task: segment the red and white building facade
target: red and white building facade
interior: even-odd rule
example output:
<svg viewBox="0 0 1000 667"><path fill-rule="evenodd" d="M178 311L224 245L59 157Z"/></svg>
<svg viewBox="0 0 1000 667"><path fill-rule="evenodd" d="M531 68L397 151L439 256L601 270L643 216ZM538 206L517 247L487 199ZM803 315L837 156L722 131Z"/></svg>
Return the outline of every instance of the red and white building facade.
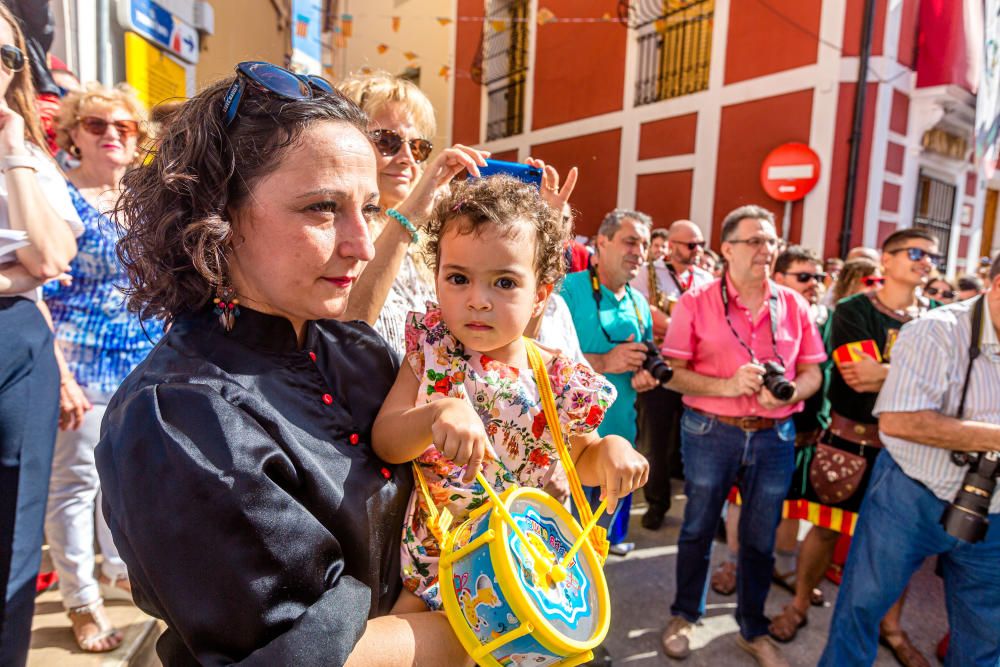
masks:
<svg viewBox="0 0 1000 667"><path fill-rule="evenodd" d="M626 3L613 0L456 0L455 73L453 83L451 141L488 148L499 159L543 158L563 171L578 165L581 178L571 203L578 212L577 234L593 235L604 213L619 206L651 213L658 227L685 217L699 224L715 247L725 213L746 202L769 206L781 221L782 204L767 197L759 180L762 160L773 148L790 141L807 144L820 157L821 173L815 189L793 206L789 238L831 256L839 256L866 0L632 0L631 28L614 19ZM962 14L976 3L959 0L874 0L874 16L849 245L875 246L892 231L917 224L932 228L947 247L949 272L972 270L982 253L991 251L992 237L983 241L984 211L988 212L987 185L972 159L975 100L975 58L981 58L982 20ZM523 41L523 55L512 54Z"/></svg>

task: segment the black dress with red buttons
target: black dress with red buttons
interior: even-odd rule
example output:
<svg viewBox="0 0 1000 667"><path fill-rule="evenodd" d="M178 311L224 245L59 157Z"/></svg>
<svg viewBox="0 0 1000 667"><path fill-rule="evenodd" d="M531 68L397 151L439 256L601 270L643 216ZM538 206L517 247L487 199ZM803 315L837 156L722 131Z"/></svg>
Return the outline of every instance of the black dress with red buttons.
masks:
<svg viewBox="0 0 1000 667"><path fill-rule="evenodd" d="M368 619L388 613L400 592L399 545L403 517L413 482L408 467L382 463L369 447L372 422L395 379L399 362L384 340L364 323L309 322L302 349L288 320L243 308L232 332L225 332L210 311L180 319L116 393L107 410L96 456L110 529L129 570L136 604L168 625L156 648L164 665L195 664L342 665L363 632Z"/></svg>

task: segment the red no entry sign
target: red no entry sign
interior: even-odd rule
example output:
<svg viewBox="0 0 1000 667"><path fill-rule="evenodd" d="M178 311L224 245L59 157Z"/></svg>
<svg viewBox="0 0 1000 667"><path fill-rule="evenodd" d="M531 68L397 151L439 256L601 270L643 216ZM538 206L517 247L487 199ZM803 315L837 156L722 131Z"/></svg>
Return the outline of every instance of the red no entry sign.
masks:
<svg viewBox="0 0 1000 667"><path fill-rule="evenodd" d="M772 150L763 161L760 173L761 184L769 196L779 201L789 202L801 200L813 189L819 179L820 163L818 155L806 145L801 143L786 143Z"/></svg>

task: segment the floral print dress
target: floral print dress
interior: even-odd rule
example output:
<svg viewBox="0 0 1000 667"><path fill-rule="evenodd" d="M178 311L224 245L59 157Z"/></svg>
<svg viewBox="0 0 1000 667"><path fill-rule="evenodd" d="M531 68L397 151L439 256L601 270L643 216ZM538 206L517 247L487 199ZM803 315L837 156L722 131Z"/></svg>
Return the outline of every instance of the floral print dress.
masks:
<svg viewBox="0 0 1000 667"><path fill-rule="evenodd" d="M499 460L485 460L482 473L498 494L513 485L541 488L551 465L559 458L545 419L538 390L531 370L518 369L466 348L448 330L435 303L428 303L427 313L410 313L405 330L407 360L420 381L416 405L448 397L467 398L481 417ZM566 437L587 434L597 428L617 394L613 385L590 368L557 354L547 366L561 428ZM442 608L437 578L440 546L428 527L428 509L417 484L407 507L401 550L401 565L404 587L423 599L432 610ZM452 525L456 526L467 518L470 512L490 500L486 492L476 481L466 485L461 481L464 471L431 446L416 460L437 507L447 507L454 518Z"/></svg>

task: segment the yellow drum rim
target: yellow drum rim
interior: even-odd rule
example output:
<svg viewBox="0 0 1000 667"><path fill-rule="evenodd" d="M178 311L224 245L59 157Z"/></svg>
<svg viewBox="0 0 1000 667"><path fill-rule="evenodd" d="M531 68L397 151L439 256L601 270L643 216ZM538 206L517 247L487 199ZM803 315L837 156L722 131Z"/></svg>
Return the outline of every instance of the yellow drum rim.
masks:
<svg viewBox="0 0 1000 667"><path fill-rule="evenodd" d="M498 536L489 545L495 575L506 599L522 623L531 622L535 629L533 635L541 644L554 653L566 656L583 653L601 645L609 630L610 620L610 596L602 565L589 540L585 540L577 555L585 559L594 578L591 582L597 593L597 620L594 633L589 640L581 641L566 637L556 630L544 616L537 612L520 586L516 577L512 560L513 556L507 546L509 529L498 512L492 510L489 523ZM582 527L564 507L548 494L538 489L526 487L511 490L503 499L508 509L515 499L527 497L550 510L568 526L571 540L576 540L582 532Z"/></svg>

